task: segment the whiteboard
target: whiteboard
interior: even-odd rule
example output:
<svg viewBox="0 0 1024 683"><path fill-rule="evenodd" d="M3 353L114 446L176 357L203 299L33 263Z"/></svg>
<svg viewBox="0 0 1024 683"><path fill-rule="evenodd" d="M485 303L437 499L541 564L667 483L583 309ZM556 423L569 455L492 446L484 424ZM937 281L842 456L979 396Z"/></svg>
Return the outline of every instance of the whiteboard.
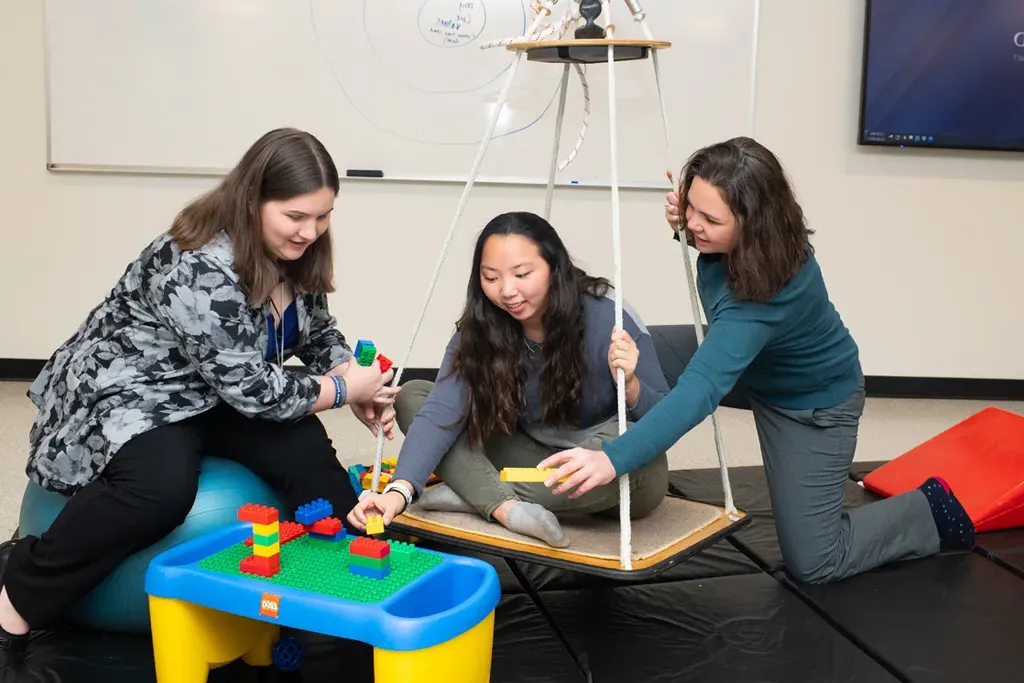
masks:
<svg viewBox="0 0 1024 683"><path fill-rule="evenodd" d="M46 0L48 163L52 170L115 170L121 172L221 174L234 165L248 146L269 129L288 126L310 131L325 143L343 174L349 169L382 171L385 179L466 182L516 53L503 47L483 48L488 41L523 35L535 16L527 1L509 0ZM652 59L614 64L620 185L664 188L666 166L676 170L697 147L739 135L752 135L758 0L642 0L654 38L673 42L659 56L675 159L668 156ZM523 58L484 158L477 182L546 184L552 156L562 65L533 62ZM608 185L610 177L609 65L588 65L585 70L591 100L585 138L573 162L557 175L557 184ZM571 71L558 161L566 160L584 125L584 97L579 77ZM618 38L644 37L623 3L615 0L610 11ZM569 7L569 0L555 5L556 18Z"/></svg>

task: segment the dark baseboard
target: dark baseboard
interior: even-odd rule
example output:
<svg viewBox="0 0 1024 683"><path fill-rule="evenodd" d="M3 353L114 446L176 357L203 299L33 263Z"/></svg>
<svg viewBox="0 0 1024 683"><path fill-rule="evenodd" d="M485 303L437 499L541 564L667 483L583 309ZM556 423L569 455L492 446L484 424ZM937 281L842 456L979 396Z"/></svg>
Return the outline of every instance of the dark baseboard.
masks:
<svg viewBox="0 0 1024 683"><path fill-rule="evenodd" d="M33 381L43 368L45 364L44 360L0 358L0 381Z"/></svg>
<svg viewBox="0 0 1024 683"><path fill-rule="evenodd" d="M968 378L894 377L890 376L865 376L865 390L868 397L953 399L980 400L987 401L1024 400L1024 380Z"/></svg>
<svg viewBox="0 0 1024 683"><path fill-rule="evenodd" d="M990 401L1024 401L1024 380L997 379L867 376L865 380L866 392L869 397L938 399L956 399ZM32 381L43 368L45 361L30 359L0 359L0 381ZM434 381L438 372L438 368L409 368L402 372L401 384L416 379Z"/></svg>

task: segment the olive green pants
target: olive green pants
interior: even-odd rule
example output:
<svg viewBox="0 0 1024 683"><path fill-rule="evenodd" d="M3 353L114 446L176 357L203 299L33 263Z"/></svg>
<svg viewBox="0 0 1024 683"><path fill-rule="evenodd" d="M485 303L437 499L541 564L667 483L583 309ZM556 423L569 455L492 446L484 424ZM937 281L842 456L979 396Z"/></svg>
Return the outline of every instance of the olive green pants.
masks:
<svg viewBox="0 0 1024 683"><path fill-rule="evenodd" d="M494 510L505 501L514 500L537 503L560 516L591 514L595 513L617 517L619 513L619 480L596 488L577 498L570 498L568 493L556 495L542 483L513 483L500 481L500 470L507 467L534 467L544 459L564 449L544 445L517 428L511 435L493 439L481 449L470 446L466 434L462 434L445 455L435 469L435 474L486 519L490 519ZM645 517L658 507L668 490L668 472L667 455L662 453L642 468L630 473L630 513L633 520ZM431 391L434 383L422 380L413 380L404 384L395 402L396 421L400 430L405 434ZM618 435L616 424L610 426L579 445L586 449L600 450L602 441Z"/></svg>

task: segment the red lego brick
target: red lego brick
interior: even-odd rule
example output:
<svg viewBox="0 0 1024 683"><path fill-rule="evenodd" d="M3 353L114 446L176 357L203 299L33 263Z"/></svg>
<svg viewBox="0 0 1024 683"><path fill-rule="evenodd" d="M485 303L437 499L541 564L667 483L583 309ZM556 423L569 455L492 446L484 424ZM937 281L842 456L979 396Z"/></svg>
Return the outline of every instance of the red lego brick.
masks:
<svg viewBox="0 0 1024 683"><path fill-rule="evenodd" d="M357 537L350 543L349 548L350 553L366 557L377 559L381 559L390 554L390 545L384 541L367 537Z"/></svg>
<svg viewBox="0 0 1024 683"><path fill-rule="evenodd" d="M282 546L305 535L307 532L306 528L301 524L289 521L284 521L279 523L279 544ZM253 539L250 535L244 542L245 546L253 546Z"/></svg>
<svg viewBox="0 0 1024 683"><path fill-rule="evenodd" d="M306 528L307 532L324 535L333 536L342 530L342 522L338 519L333 517L329 517L318 521Z"/></svg>
<svg viewBox="0 0 1024 683"><path fill-rule="evenodd" d="M377 359L379 362L380 368L382 373L385 373L392 367L393 363L392 361L382 354L378 354Z"/></svg>
<svg viewBox="0 0 1024 683"><path fill-rule="evenodd" d="M254 555L248 556L242 559L239 564L239 572L252 574L269 578L280 572L280 555L277 554L271 557L262 557Z"/></svg>
<svg viewBox="0 0 1024 683"><path fill-rule="evenodd" d="M279 543L282 545L302 537L307 533L306 528L301 524L295 522L285 521L279 525Z"/></svg>
<svg viewBox="0 0 1024 683"><path fill-rule="evenodd" d="M239 521L265 525L278 521L278 512L276 508L268 506L258 505L250 503L238 509L238 517Z"/></svg>

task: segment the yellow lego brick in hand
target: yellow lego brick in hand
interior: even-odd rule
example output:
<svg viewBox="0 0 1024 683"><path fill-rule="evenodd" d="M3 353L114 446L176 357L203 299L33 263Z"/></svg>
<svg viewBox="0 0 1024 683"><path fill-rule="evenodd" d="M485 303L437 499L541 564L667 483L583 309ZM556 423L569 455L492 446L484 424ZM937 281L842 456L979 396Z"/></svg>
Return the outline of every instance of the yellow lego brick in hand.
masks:
<svg viewBox="0 0 1024 683"><path fill-rule="evenodd" d="M548 477L557 472L557 468L548 468L544 469L524 467L513 467L511 468L503 468L500 474L500 481L517 482L542 482L546 481ZM563 483L568 477L563 477L558 480Z"/></svg>
<svg viewBox="0 0 1024 683"><path fill-rule="evenodd" d="M380 534L384 532L384 527L381 515L371 515L367 517L366 528L367 533L372 535L375 534Z"/></svg>

